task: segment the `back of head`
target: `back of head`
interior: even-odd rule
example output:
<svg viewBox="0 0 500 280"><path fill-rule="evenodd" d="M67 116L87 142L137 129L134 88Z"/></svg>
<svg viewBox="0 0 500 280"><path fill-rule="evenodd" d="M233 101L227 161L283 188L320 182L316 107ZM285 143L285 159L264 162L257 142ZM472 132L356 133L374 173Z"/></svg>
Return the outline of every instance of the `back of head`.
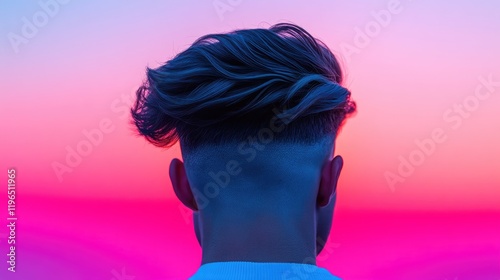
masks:
<svg viewBox="0 0 500 280"><path fill-rule="evenodd" d="M131 111L138 132L159 147L170 147L179 140L185 164L176 159L171 162L170 174L174 191L182 203L195 211L195 229L203 251L203 262L233 260L297 262L320 251L329 233L334 202L330 203L343 162L341 158L331 159L335 137L346 116L355 111L355 104L350 98L350 92L342 86L343 75L338 61L326 46L300 27L292 24L278 24L266 29L237 30L226 34L212 34L201 37L187 49L156 69L147 69L147 79L137 92L137 100ZM296 254L287 254L283 248L292 248Z"/></svg>

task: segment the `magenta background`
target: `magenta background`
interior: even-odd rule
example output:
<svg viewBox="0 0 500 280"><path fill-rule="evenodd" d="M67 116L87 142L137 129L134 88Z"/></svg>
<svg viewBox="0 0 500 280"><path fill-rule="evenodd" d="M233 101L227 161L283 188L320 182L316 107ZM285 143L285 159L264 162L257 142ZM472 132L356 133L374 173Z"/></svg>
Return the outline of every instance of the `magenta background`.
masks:
<svg viewBox="0 0 500 280"><path fill-rule="evenodd" d="M187 212L175 199L168 177L168 163L174 157L180 157L179 146L162 151L133 136L125 110L129 105L128 98L143 79L146 66L156 67L190 45L196 38L207 33L224 32L239 28L267 27L282 20L299 24L330 46L343 60L347 70L347 84L359 106L359 113L347 123L339 138L337 151L345 160L330 243L332 254L322 254L320 264L344 279L500 279L500 118L500 86L454 129L443 118L444 113L474 94L479 78L491 76L500 81L500 1L400 1L401 11L391 16L391 21L358 52L350 55L340 46L353 43L357 28L363 29L374 20L373 13L385 9L390 1L191 1L69 1L29 40L15 51L7 37L10 32L20 34L24 17L30 19L43 8L35 1L0 1L0 109L1 119L0 172L5 172L0 194L0 279L119 279L122 272L137 279L185 279L197 269L201 256ZM386 171L397 173L399 156L408 157L417 148L415 141L430 137L435 128L443 128L447 138L402 183L390 188L384 176ZM17 273L6 272L6 196L7 168L16 167L18 213L17 242ZM74 167L59 180L52 166L54 162L65 163L68 146L74 149L86 139L82 131L97 129L100 122L108 119L114 128ZM233 2L232 10L219 17L213 4Z"/></svg>

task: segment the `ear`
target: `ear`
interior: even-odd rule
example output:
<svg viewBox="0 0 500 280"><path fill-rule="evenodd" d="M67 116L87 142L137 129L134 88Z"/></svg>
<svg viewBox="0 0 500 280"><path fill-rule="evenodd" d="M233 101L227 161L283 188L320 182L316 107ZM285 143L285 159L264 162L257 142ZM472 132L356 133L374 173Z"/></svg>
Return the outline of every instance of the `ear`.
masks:
<svg viewBox="0 0 500 280"><path fill-rule="evenodd" d="M171 162L169 172L172 185L175 193L178 198L182 203L193 211L197 211L198 209L195 199L188 181L183 162L175 157Z"/></svg>
<svg viewBox="0 0 500 280"><path fill-rule="evenodd" d="M331 198L335 195L338 181L343 165L343 160L341 156L336 156L324 166L321 172L321 179L317 199L317 203L318 207L323 207L329 204Z"/></svg>
<svg viewBox="0 0 500 280"><path fill-rule="evenodd" d="M316 253L318 254L323 250L329 235L332 224L333 214L336 198L336 191L338 179L344 162L340 156L336 156L331 160L329 160L322 170L321 175L321 179L317 199L317 212L316 245Z"/></svg>

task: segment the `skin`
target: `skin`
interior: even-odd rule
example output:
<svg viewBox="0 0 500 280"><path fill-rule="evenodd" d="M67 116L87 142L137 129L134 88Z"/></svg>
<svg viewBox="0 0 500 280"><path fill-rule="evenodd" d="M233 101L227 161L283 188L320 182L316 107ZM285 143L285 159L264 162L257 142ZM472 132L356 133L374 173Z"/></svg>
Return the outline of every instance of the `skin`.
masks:
<svg viewBox="0 0 500 280"><path fill-rule="evenodd" d="M175 157L170 163L170 177L175 194L183 204L194 211L194 222L196 235L202 248L202 263L233 261L264 262L286 262L315 264L316 256L322 249L330 233L336 197L337 184L343 165L342 156L334 156L334 137L328 136L314 145L298 144L271 143L263 145L262 151L257 150L257 156L250 161L237 152L237 144L226 144L222 146L207 146L191 151L181 148L185 163ZM227 185L220 185L217 192L213 188L207 193L205 188L209 182L215 181L208 173L227 172L227 163L232 160L239 163L238 168L231 169L235 175L225 176Z"/></svg>

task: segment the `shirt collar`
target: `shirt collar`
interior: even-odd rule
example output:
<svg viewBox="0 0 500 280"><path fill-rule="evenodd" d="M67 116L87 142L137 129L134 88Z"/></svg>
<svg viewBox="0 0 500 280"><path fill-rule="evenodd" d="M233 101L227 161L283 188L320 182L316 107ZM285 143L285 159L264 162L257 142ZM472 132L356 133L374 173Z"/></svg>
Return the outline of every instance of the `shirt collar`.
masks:
<svg viewBox="0 0 500 280"><path fill-rule="evenodd" d="M222 280L224 279L241 280L258 279L262 280L273 279L287 280L298 279L313 279L318 280L322 279L339 280L340 278L334 276L324 268L321 268L315 265L295 263L270 263L248 262L216 262L203 264L198 270L189 280L216 279Z"/></svg>

